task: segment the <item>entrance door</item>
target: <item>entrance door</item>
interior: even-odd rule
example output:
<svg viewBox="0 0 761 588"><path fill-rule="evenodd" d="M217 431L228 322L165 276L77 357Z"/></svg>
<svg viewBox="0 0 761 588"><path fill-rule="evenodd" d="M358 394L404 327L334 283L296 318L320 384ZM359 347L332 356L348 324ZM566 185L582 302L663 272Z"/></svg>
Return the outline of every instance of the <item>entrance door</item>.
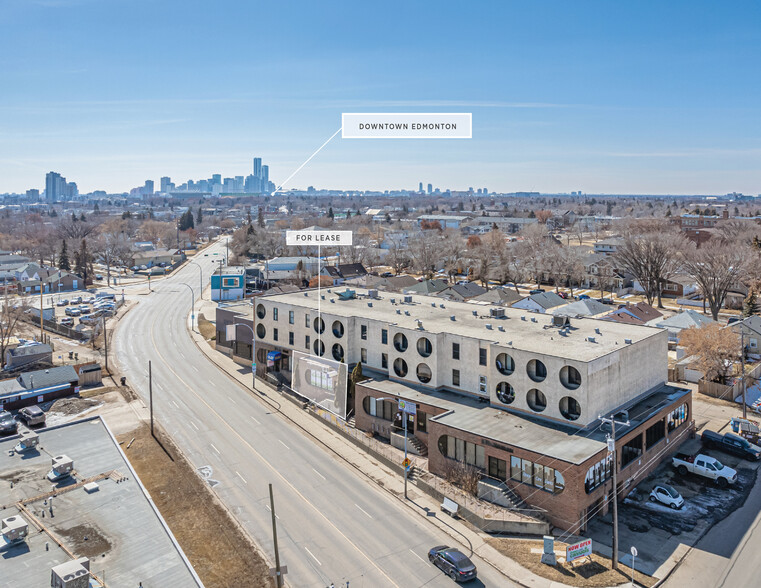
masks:
<svg viewBox="0 0 761 588"><path fill-rule="evenodd" d="M410 434L414 433L415 429L415 415L405 413L405 414L407 421L407 430Z"/></svg>

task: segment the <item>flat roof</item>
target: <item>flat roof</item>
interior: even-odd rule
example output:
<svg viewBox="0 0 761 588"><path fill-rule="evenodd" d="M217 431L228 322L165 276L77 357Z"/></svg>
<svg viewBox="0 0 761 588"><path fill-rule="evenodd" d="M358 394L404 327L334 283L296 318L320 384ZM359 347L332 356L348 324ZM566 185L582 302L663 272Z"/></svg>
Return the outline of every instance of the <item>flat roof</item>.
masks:
<svg viewBox="0 0 761 588"><path fill-rule="evenodd" d="M39 522L49 528L76 557L90 557L90 570L100 577L105 569L105 580L109 586L137 586L140 581L146 586L203 586L131 468L105 424L99 416L55 427L38 430L40 451L8 455L20 437L14 436L0 440L0 502L3 518L20 514L29 524L29 535L26 542L3 550L2 576L4 586L49 586L52 567L71 560L68 554L43 532L37 530L27 516L15 507L17 502L36 497L71 483L70 478L55 485L44 478L51 467L51 456L64 454L73 459L77 482L115 470L127 479L117 484L116 477L98 480L99 490L88 494L81 486L54 498L54 517L49 517L41 499L26 505L38 518ZM13 480L13 488L6 482Z"/></svg>
<svg viewBox="0 0 761 588"><path fill-rule="evenodd" d="M389 396L397 396L420 403L428 404L449 411L429 419L447 426L484 437L511 446L516 447L574 464L582 463L607 448L606 437L607 433L596 419L587 429L580 429L550 421L537 419L513 413L481 403L475 399L448 392L422 392L398 382L387 380L362 381L361 386ZM630 425L617 427L616 437L620 438L683 396L690 394L690 390L664 385L655 391L634 403L628 410Z"/></svg>
<svg viewBox="0 0 761 588"><path fill-rule="evenodd" d="M404 295L380 291L377 298L369 298L367 289L355 288L356 298L342 301L337 294L346 290L342 287L322 288L321 295L326 298L320 301L322 312L345 317L358 317L385 322L410 330L418 330L417 320L421 321L423 329L419 333L448 333L495 343L503 347L586 362L602 357L625 347L627 339L635 344L663 333L661 329L589 318L570 318L570 329L562 335L557 327L551 327L553 316L508 307L504 309L505 318L492 318L484 307L466 302L458 302L421 294L412 294L412 303L403 303ZM316 311L318 304L318 289L259 297L259 301L267 300Z"/></svg>

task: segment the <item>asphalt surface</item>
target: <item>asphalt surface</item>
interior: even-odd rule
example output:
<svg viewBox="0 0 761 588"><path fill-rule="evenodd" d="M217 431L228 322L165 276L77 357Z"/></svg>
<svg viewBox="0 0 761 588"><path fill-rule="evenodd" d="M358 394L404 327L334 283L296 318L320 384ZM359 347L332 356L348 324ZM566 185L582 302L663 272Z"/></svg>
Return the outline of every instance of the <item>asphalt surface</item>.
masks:
<svg viewBox="0 0 761 588"><path fill-rule="evenodd" d="M140 301L120 322L113 339L113 354L133 389L148 402L148 362L152 361L154 415L193 464L215 483L212 488L274 563L268 484L273 483L281 564L287 565L286 585L302 587L346 586L347 580L352 588L387 586L453 586L453 582L426 560L430 546L454 544L451 538L421 518L410 513L402 504L304 435L240 385L232 381L203 355L187 333L187 315L192 301L185 282L199 295L199 268L190 263L167 278L153 283L153 293L134 297ZM475 556L480 578L467 586L509 586L513 583ZM205 281L226 249L218 242L195 259L202 267Z"/></svg>

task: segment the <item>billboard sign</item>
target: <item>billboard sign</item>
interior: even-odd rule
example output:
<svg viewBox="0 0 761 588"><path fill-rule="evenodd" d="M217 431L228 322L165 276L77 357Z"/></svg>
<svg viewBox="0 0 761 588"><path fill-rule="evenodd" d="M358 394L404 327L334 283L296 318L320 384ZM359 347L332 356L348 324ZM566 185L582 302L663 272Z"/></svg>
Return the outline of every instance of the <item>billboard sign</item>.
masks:
<svg viewBox="0 0 761 588"><path fill-rule="evenodd" d="M569 563L577 559L584 557L591 557L592 553L592 539L584 539L574 544L566 546L566 561Z"/></svg>
<svg viewBox="0 0 761 588"><path fill-rule="evenodd" d="M399 399L398 402L398 407L400 411L409 414L416 415L416 404L407 400Z"/></svg>
<svg viewBox="0 0 761 588"><path fill-rule="evenodd" d="M352 231L326 230L288 230L286 233L286 245L291 246L327 246L331 247L352 245L353 241L353 235Z"/></svg>

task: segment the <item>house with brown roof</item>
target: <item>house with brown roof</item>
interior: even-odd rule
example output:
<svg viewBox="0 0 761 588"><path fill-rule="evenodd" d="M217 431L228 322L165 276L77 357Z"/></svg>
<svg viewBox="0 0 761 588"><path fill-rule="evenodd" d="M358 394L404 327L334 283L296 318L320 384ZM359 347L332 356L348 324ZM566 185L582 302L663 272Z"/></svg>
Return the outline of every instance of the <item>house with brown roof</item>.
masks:
<svg viewBox="0 0 761 588"><path fill-rule="evenodd" d="M650 305L644 302L640 302L636 304L628 304L621 307L604 317L604 320L609 320L621 323L642 325L648 322L663 317L662 313Z"/></svg>

